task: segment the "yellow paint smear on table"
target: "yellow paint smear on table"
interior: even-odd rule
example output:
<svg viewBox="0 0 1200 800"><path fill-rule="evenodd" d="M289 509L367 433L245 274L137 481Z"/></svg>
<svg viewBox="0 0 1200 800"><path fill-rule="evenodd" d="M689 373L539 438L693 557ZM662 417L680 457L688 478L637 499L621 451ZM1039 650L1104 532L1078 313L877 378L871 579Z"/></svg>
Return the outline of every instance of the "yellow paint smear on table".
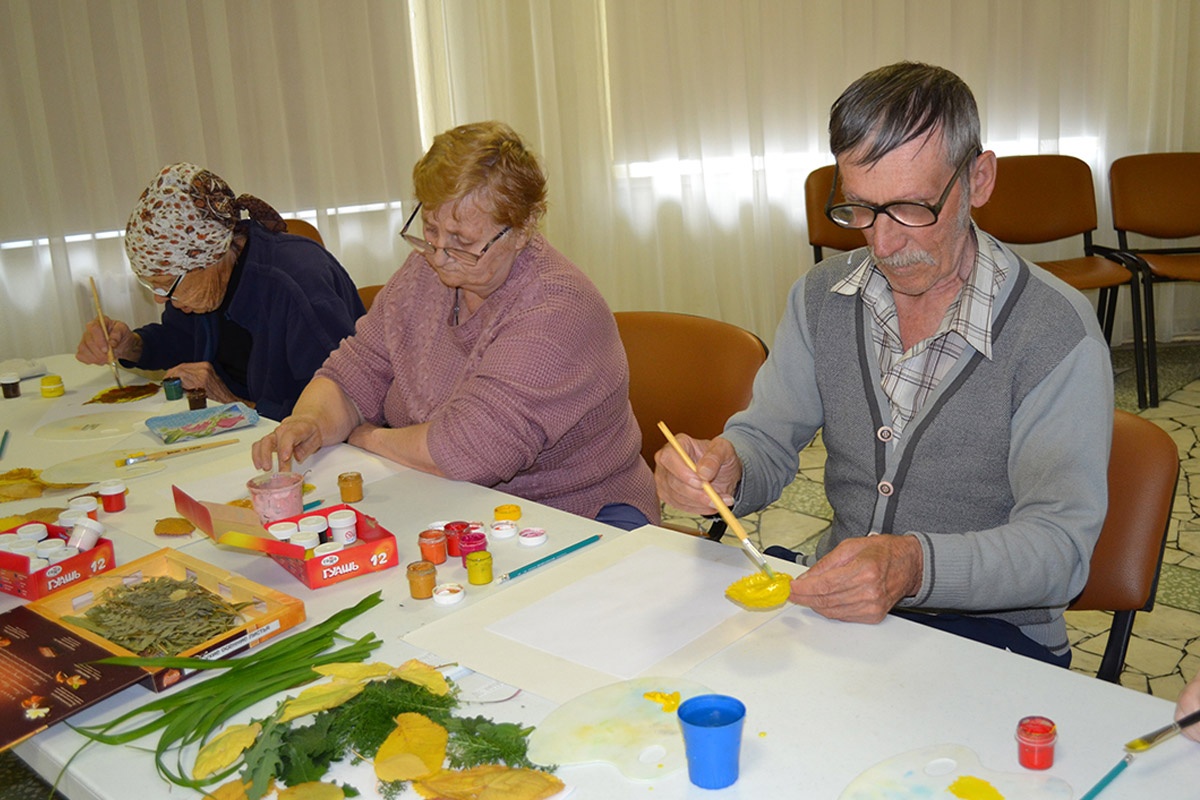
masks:
<svg viewBox="0 0 1200 800"><path fill-rule="evenodd" d="M948 791L953 795L964 800L1005 800L1004 796L990 783L982 779L972 776L960 776L948 787Z"/></svg>
<svg viewBox="0 0 1200 800"><path fill-rule="evenodd" d="M760 571L739 579L727 588L725 594L729 599L747 608L756 609L769 609L781 606L789 599L792 576L782 573L777 573L772 577Z"/></svg>

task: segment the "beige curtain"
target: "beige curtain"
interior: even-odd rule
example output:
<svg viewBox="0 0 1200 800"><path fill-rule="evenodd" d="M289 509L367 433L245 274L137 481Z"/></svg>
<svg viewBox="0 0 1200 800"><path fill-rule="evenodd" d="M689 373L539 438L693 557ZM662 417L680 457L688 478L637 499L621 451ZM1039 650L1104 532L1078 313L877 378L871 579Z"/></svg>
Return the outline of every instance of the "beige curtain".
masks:
<svg viewBox="0 0 1200 800"><path fill-rule="evenodd" d="M86 278L96 276L109 314L136 324L156 319L158 309L129 277L119 234L137 195L162 164L180 160L199 162L283 212L312 220L360 285L383 282L408 253L396 235L409 207L411 165L438 131L469 120L500 117L516 127L543 157L550 177L549 239L591 275L614 309L669 309L722 318L753 330L770 342L789 285L813 264L804 222L803 180L812 168L827 162L827 108L849 81L875 66L904 58L944 64L966 78L981 105L985 142L1000 153L1065 152L1091 163L1102 212L1097 242L1116 244L1108 217L1106 165L1126 153L1200 149L1200 12L1195 0L244 0L0 0L0 283L0 358L72 350L91 311ZM1200 332L1196 287L1160 287L1159 332L1163 338ZM1025 251L1036 258L1071 254L1077 244ZM1130 336L1123 302L1116 337Z"/></svg>

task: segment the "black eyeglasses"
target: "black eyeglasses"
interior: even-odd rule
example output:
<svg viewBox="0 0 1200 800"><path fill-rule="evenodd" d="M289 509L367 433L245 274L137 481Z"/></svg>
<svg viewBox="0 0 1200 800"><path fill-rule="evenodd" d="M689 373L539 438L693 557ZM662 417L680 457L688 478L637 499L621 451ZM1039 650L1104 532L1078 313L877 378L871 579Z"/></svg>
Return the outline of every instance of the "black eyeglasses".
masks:
<svg viewBox="0 0 1200 800"><path fill-rule="evenodd" d="M833 222L843 228L858 230L870 228L874 225L878 214L883 213L902 225L909 227L927 227L935 224L953 186L963 171L981 152L977 150L971 152L963 159L946 185L937 203L932 205L916 201L896 201L877 206L863 203L846 202L834 205L833 201L838 183L838 168L835 167L834 179L826 205L825 214Z"/></svg>
<svg viewBox="0 0 1200 800"><path fill-rule="evenodd" d="M407 232L423 204L418 203L399 234L416 250L427 256L434 256L439 249L445 252L448 257L466 266L473 266L479 262L494 243L511 230L511 226L507 226L494 236L482 249L479 253L473 253L462 249L450 247L437 247L423 238L408 234Z"/></svg>
<svg viewBox="0 0 1200 800"><path fill-rule="evenodd" d="M163 298L165 302L170 300L186 273L180 273L172 284L168 289L163 289L152 285L139 276L137 278L140 284L152 292L155 296Z"/></svg>

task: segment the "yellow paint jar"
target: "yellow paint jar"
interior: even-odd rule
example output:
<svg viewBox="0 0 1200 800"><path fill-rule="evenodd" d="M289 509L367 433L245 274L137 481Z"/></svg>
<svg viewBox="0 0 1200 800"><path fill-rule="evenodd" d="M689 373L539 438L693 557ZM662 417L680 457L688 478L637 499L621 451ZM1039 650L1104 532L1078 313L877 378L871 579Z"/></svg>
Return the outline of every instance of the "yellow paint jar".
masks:
<svg viewBox="0 0 1200 800"><path fill-rule="evenodd" d="M41 378L40 389L42 397L46 398L50 398L63 396L65 391L63 382L61 376L55 375L46 375Z"/></svg>

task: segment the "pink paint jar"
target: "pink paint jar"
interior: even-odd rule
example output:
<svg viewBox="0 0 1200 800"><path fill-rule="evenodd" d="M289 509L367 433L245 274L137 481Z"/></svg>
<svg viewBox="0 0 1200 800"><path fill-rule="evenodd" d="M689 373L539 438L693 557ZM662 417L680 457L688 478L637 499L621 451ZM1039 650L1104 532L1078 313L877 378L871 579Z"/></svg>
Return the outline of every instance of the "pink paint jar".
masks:
<svg viewBox="0 0 1200 800"><path fill-rule="evenodd" d="M1021 719L1018 724L1016 733L1019 763L1026 769L1043 770L1053 766L1055 745L1057 736L1055 723L1043 716L1029 716Z"/></svg>
<svg viewBox="0 0 1200 800"><path fill-rule="evenodd" d="M466 567L468 563L467 556L472 552L487 551L487 538L485 533L474 531L470 531L460 535L459 540L459 548L463 566Z"/></svg>
<svg viewBox="0 0 1200 800"><path fill-rule="evenodd" d="M449 556L460 556L460 536L464 533L470 532L470 524L465 521L454 521L446 523L444 527L444 531L446 539L447 552Z"/></svg>
<svg viewBox="0 0 1200 800"><path fill-rule="evenodd" d="M301 514L303 509L303 487L304 477L303 473L285 472L263 474L250 479L246 484L254 510L258 513L260 520L264 527L280 519Z"/></svg>

